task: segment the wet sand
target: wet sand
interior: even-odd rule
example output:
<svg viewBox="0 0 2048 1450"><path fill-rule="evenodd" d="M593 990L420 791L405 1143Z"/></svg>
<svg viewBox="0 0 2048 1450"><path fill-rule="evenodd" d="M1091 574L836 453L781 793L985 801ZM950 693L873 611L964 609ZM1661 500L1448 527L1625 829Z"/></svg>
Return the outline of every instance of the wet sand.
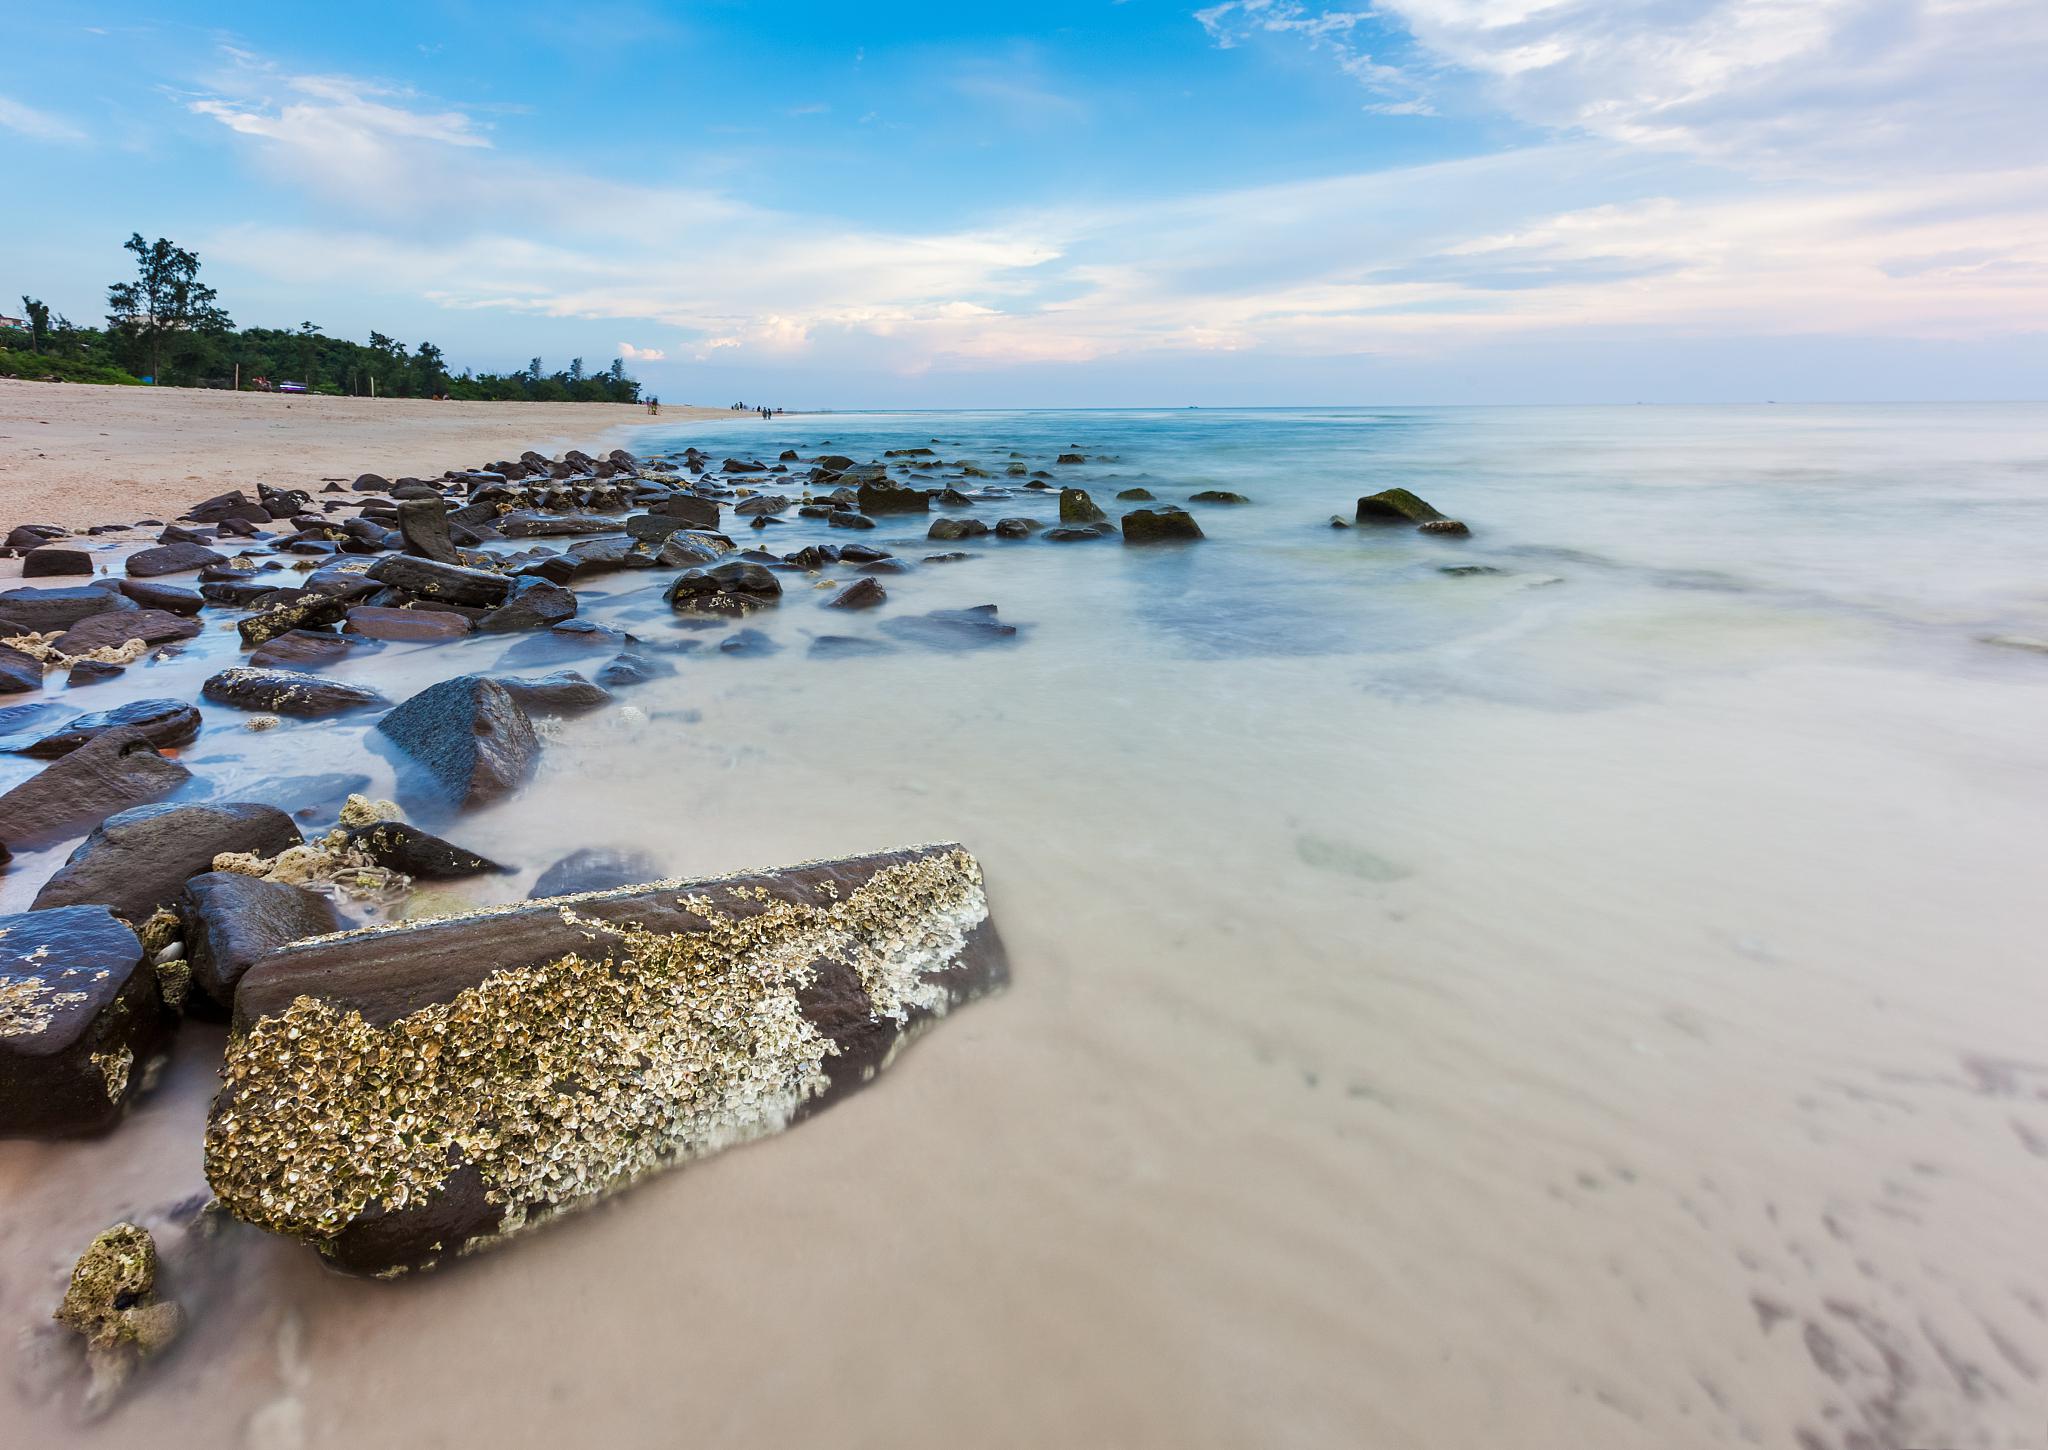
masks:
<svg viewBox="0 0 2048 1450"><path fill-rule="evenodd" d="M475 403L404 399L377 400L188 389L52 384L0 379L0 517L8 526L35 521L76 528L154 517L170 519L207 496L260 483L317 491L327 479L350 481L364 472L431 477L451 468L468 468L533 447L554 457L571 446L602 452L625 445L644 427L696 417L728 418L729 410L665 405L659 419L631 404Z"/></svg>

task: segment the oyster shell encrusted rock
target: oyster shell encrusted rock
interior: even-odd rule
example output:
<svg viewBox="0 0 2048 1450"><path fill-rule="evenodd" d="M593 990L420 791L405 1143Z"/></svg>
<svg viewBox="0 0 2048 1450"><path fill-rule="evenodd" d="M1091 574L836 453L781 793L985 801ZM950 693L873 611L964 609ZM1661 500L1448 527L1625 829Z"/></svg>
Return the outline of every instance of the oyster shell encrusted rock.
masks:
<svg viewBox="0 0 2048 1450"><path fill-rule="evenodd" d="M665 1168L783 1128L870 1081L912 1031L1008 980L976 860L960 845L936 845L709 879L663 882L526 902L415 924L373 928L297 942L256 963L243 979L206 1145L206 1173L222 1205L238 1217L313 1244L336 1266L358 1273L392 1274L495 1241Z"/></svg>

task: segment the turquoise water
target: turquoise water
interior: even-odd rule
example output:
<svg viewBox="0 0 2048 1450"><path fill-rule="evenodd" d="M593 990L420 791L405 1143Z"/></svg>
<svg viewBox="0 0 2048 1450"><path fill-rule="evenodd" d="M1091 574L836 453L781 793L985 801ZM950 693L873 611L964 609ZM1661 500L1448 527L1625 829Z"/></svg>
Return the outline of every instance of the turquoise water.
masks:
<svg viewBox="0 0 2048 1450"><path fill-rule="evenodd" d="M1987 639L2048 639L2048 407L1952 407L752 414L634 433L628 447L751 457L933 447L931 481L1013 492L946 515L1057 517L1008 466L1085 487L1114 515L1118 489L1241 492L1246 506L1193 505L1208 538L1185 548L991 539L927 545L922 518L853 533L806 520L732 532L744 546L871 542L910 562L870 614L823 607L855 573L785 574L783 603L746 620L767 645L737 654L661 606L666 572L592 580L582 613L628 627L678 671L550 732L533 788L450 833L521 871L489 889L515 896L556 855L584 844L646 847L681 875L953 838L980 855L1017 984L929 1034L874 1090L791 1134L638 1188L612 1206L419 1287L327 1279L286 1246L249 1250L239 1313L260 1338L216 1347L152 1413L153 1434L197 1443L296 1414L308 1441L666 1444L676 1425L711 1443L1544 1446L2016 1446L2046 1423L2039 1230L2048 1144L2048 984L2038 960L2048 929L2048 654ZM288 771L358 769L388 785L358 726L245 734L218 711L188 757L225 791ZM196 1048L115 1141L132 1197L188 1192L211 1067ZM358 659L334 671L402 694L520 647L486 639ZM1472 526L1469 540L1328 525L1363 494L1399 484ZM993 603L1021 634L1000 648L938 652L888 628L915 613ZM26 1220L77 1197L92 1173L8 1144ZM92 695L191 693L233 643L222 637ZM860 636L887 652L820 658L819 635Z"/></svg>

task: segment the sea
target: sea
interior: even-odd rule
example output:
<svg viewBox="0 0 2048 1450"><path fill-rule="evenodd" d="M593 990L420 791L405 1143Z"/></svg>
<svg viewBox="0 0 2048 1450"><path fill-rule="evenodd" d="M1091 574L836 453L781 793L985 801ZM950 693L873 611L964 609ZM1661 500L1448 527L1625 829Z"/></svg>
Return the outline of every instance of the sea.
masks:
<svg viewBox="0 0 2048 1450"><path fill-rule="evenodd" d="M675 1172L497 1251L406 1283L355 1282L252 1230L220 1257L185 1345L108 1418L80 1423L22 1368L0 1385L0 1441L175 1446L1416 1447L2022 1450L2048 1430L2048 405L816 412L653 425L619 440L641 455L801 461L732 483L801 496L802 459L891 457L898 477L978 497L857 532L802 518L728 530L743 548L868 543L904 561L873 611L827 608L856 571L786 572L779 606L709 629L665 608L666 569L579 581L583 617L623 627L675 670L546 730L540 776L517 798L434 828L517 870L434 892L438 906L519 898L552 860L585 845L646 850L676 876L959 840L979 856L1015 981L920 1038L874 1087L789 1133ZM199 1140L224 1028L189 1021L158 1087L111 1137L87 1144L0 1143L0 1311L10 1332L40 1319L71 1258L104 1225L204 1194ZM318 772L395 785L363 717L249 733L234 711L211 706L184 761L224 799ZM1181 504L1205 537L1180 545L925 535L933 517L1059 520L1038 481L1085 489L1107 513ZM330 670L399 697L458 672L594 668L609 654L482 635L450 645L391 645ZM237 651L219 629L90 696L187 698ZM1357 499L1400 486L1470 526L1469 538L1354 523ZM1017 631L970 647L895 622L987 605ZM20 911L72 842L0 876L0 908ZM0 788L37 765L0 757Z"/></svg>

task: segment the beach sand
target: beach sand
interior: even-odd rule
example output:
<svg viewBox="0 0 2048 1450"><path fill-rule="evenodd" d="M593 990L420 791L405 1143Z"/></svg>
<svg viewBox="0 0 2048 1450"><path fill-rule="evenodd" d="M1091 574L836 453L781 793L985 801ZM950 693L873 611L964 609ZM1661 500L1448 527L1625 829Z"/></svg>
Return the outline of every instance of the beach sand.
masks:
<svg viewBox="0 0 2048 1450"><path fill-rule="evenodd" d="M555 455L572 446L600 452L629 444L633 429L697 416L729 418L730 410L665 405L658 420L637 404L446 402L0 381L0 521L49 523L76 528L154 517L170 519L208 496L261 483L318 490L326 479L350 480L363 473L432 476L451 468L473 467L532 448Z"/></svg>

